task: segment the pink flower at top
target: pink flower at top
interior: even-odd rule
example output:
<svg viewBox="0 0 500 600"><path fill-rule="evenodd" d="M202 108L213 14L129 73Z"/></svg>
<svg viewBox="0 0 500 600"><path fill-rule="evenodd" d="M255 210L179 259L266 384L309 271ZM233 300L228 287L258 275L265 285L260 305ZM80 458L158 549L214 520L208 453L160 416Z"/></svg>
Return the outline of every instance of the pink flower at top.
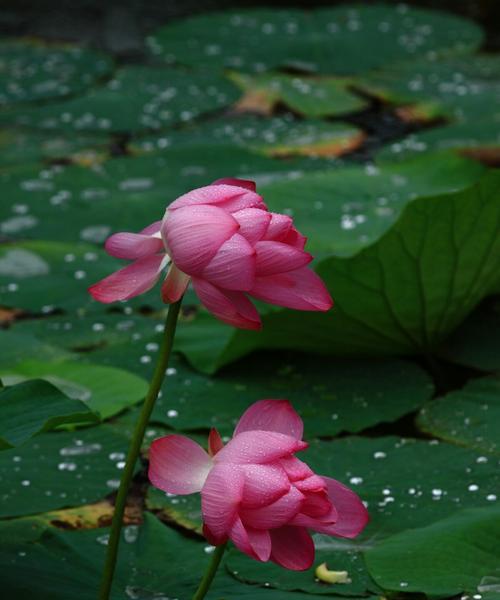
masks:
<svg viewBox="0 0 500 600"><path fill-rule="evenodd" d="M256 192L254 182L238 179L222 179L208 186L193 190L180 197L169 206L162 221L155 222L139 233L120 233L112 235L105 243L105 250L113 256L135 261L90 287L89 291L96 300L105 303L129 299L153 288L165 267L170 266L161 290L163 300L168 303L177 301L184 293L190 281L204 306L222 321L239 328L261 329L260 317L249 296L280 306L301 310L325 311L331 308L332 300L322 280L307 266L313 257L303 250L307 239L298 232L290 216L269 212L261 197Z"/></svg>
<svg viewBox="0 0 500 600"><path fill-rule="evenodd" d="M255 559L263 562L271 560L289 570L307 570L314 562L314 546L309 530L333 536L352 538L358 535L369 521L367 510L357 495L344 485L333 479L315 474L305 463L295 457L295 453L306 448L307 444L302 441L303 422L287 400L262 400L250 406L238 422L232 439L225 446L215 429L209 435L209 454L195 442L181 435L169 435L155 440L150 447L149 478L153 485L169 493L182 495L201 492L204 533L210 544L219 545L230 539L238 549Z"/></svg>

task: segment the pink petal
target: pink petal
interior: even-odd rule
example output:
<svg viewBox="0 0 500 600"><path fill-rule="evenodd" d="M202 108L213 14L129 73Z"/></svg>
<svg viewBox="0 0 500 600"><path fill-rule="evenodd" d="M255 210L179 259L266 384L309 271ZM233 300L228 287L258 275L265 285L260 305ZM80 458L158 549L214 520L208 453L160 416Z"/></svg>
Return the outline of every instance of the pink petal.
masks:
<svg viewBox="0 0 500 600"><path fill-rule="evenodd" d="M269 532L265 530L257 530L250 527L245 527L239 517L237 517L229 535L231 540L239 550L253 558L264 562L269 560L271 549L271 538Z"/></svg>
<svg viewBox="0 0 500 600"><path fill-rule="evenodd" d="M253 191L248 190L247 188L229 184L213 184L205 187L198 188L187 193L175 200L168 208L169 212L174 212L182 207L198 205L217 205L223 207L226 211L233 212L246 208L255 207L266 208L260 196Z"/></svg>
<svg viewBox="0 0 500 600"><path fill-rule="evenodd" d="M159 233L161 229L162 224L162 220L161 220L154 222L139 232L140 234L145 235L152 236Z"/></svg>
<svg viewBox="0 0 500 600"><path fill-rule="evenodd" d="M290 481L297 482L306 478L313 476L314 474L308 465L300 460L294 456L284 457L285 458L280 459L280 464L285 470L288 476Z"/></svg>
<svg viewBox="0 0 500 600"><path fill-rule="evenodd" d="M168 304L170 303L177 302L182 297L186 290L190 280L190 277L184 273L173 263L172 263L168 272L167 276L162 285L161 289L161 293L163 301Z"/></svg>
<svg viewBox="0 0 500 600"><path fill-rule="evenodd" d="M248 208L232 213L232 215L240 225L239 233L245 237L250 243L254 244L264 236L271 220L271 214L264 210L256 208Z"/></svg>
<svg viewBox="0 0 500 600"><path fill-rule="evenodd" d="M223 243L229 239L239 228L238 224L228 212L216 206L202 205L198 206L190 206L173 211L169 211L162 227L162 234L169 253L180 270L189 275L200 275Z"/></svg>
<svg viewBox="0 0 500 600"><path fill-rule="evenodd" d="M329 294L323 282L318 275L305 266L294 271L265 277L256 277L255 284L249 294L259 299L276 305L300 310L321 311L327 311L332 307L333 303Z"/></svg>
<svg viewBox="0 0 500 600"><path fill-rule="evenodd" d="M292 486L288 493L269 505L258 508L248 508L240 507L239 511L239 515L245 525L258 529L271 529L280 527L290 522L299 513L304 497L302 493Z"/></svg>
<svg viewBox="0 0 500 600"><path fill-rule="evenodd" d="M261 323L259 314L251 302L242 292L235 292L227 290L221 290L207 281L197 278L192 278L193 286L196 293L205 307L222 321L230 325L240 328L257 330L261 328Z"/></svg>
<svg viewBox="0 0 500 600"><path fill-rule="evenodd" d="M313 541L306 529L301 527L285 526L271 531L272 550L271 551L271 560L285 568L299 571L308 569L313 565L315 553Z"/></svg>
<svg viewBox="0 0 500 600"><path fill-rule="evenodd" d="M264 237L265 240L283 241L286 237L293 225L293 220L290 216L277 213L270 213L271 219L266 233Z"/></svg>
<svg viewBox="0 0 500 600"><path fill-rule="evenodd" d="M277 464L252 464L241 466L245 476L245 482L242 506L248 508L255 508L273 503L288 492L290 489L290 483L284 470Z"/></svg>
<svg viewBox="0 0 500 600"><path fill-rule="evenodd" d="M338 514L335 508L332 506L331 510L325 515L319 517L315 517L301 513L297 514L290 524L296 526L306 527L308 529L321 533L331 534L331 530L338 518Z"/></svg>
<svg viewBox="0 0 500 600"><path fill-rule="evenodd" d="M234 178L223 178L215 181L210 185L217 185L224 184L236 186L241 187L254 192L256 191L256 185L254 181L249 180Z"/></svg>
<svg viewBox="0 0 500 600"><path fill-rule="evenodd" d="M305 495L305 499L302 505L300 512L308 516L315 518L323 517L331 512L332 505L325 492L321 493L308 493Z"/></svg>
<svg viewBox="0 0 500 600"><path fill-rule="evenodd" d="M326 485L322 477L315 475L306 478L295 482L296 487L301 491L306 492L317 492L326 490Z"/></svg>
<svg viewBox="0 0 500 600"><path fill-rule="evenodd" d="M303 421L293 408L289 401L285 400L260 400L252 405L244 412L236 426L234 433L235 436L245 431L261 430L262 431L272 431L284 434L298 440L302 439L303 429Z"/></svg>
<svg viewBox="0 0 500 600"><path fill-rule="evenodd" d="M351 538L355 537L362 531L369 521L369 515L367 510L358 496L351 490L338 481L327 477L323 477L327 485L329 498L336 509L338 514L337 522L326 533L337 536Z"/></svg>
<svg viewBox="0 0 500 600"><path fill-rule="evenodd" d="M203 272L202 277L217 286L225 289L239 291L245 291L251 289L254 283L256 266L255 251L252 245L242 235L236 234L222 244L217 252L205 268Z"/></svg>
<svg viewBox="0 0 500 600"><path fill-rule="evenodd" d="M95 300L104 303L109 303L128 299L146 292L154 286L160 275L162 263L165 255L155 255L142 258L123 268L95 284L91 286L88 290Z"/></svg>
<svg viewBox="0 0 500 600"><path fill-rule="evenodd" d="M313 258L310 254L281 242L269 241L260 241L256 243L255 248L257 254L256 259L256 274L259 276L267 276L294 270L298 269L310 263Z"/></svg>
<svg viewBox="0 0 500 600"><path fill-rule="evenodd" d="M220 435L217 429L211 428L208 439L209 455L213 457L218 452L225 446Z"/></svg>
<svg viewBox="0 0 500 600"><path fill-rule="evenodd" d="M105 241L105 249L108 254L117 258L130 259L130 260L137 259L161 252L163 249L163 243L161 239L155 237L132 233L125 232L112 235Z"/></svg>
<svg viewBox="0 0 500 600"><path fill-rule="evenodd" d="M237 515L237 510L242 498L244 483L244 474L237 464L216 464L209 473L201 492L201 499L203 520L210 532L212 539L216 540L217 544L224 542L227 538Z"/></svg>
<svg viewBox="0 0 500 600"><path fill-rule="evenodd" d="M150 448L149 455L150 462L148 475L151 482L154 486L167 492L175 494L189 494L201 491L213 464L209 456L202 447L189 438L179 435L169 435L153 441Z"/></svg>
<svg viewBox="0 0 500 600"><path fill-rule="evenodd" d="M245 464L265 464L307 448L308 444L292 437L280 433L269 431L243 431L234 437L226 445L215 457L215 462L225 462Z"/></svg>
<svg viewBox="0 0 500 600"><path fill-rule="evenodd" d="M286 244L302 250L303 250L307 241L307 237L303 236L296 228L292 226L288 233L281 241Z"/></svg>

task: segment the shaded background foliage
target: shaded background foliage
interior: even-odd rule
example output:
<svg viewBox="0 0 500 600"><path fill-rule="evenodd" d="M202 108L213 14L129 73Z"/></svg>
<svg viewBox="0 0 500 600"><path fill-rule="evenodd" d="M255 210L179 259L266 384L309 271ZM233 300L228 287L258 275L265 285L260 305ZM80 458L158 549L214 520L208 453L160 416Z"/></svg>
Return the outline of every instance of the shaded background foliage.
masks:
<svg viewBox="0 0 500 600"><path fill-rule="evenodd" d="M381 596L449 598L458 594L488 600L500 599L499 461L500 395L499 165L500 128L499 3L494 1L414 2L409 6L437 8L475 20L487 33L484 44L472 22L441 21L430 43L452 53L428 64L421 57L399 65L397 51L380 64L376 36L368 36L329 71L328 56L315 56L324 78L278 71L281 46L263 56L269 72L222 73L216 60L188 52L182 56L188 68L165 64L161 48L181 20L217 9L333 7L340 3L178 2L3 2L0 23L4 36L74 42L86 51L55 47L63 85L46 88L44 72L11 87L7 68L7 105L0 112L0 180L4 197L0 210L0 343L0 492L0 585L5 598L94 599L114 500L130 433L158 350L164 309L156 291L123 305L100 307L85 294L87 285L114 270L119 263L102 252L102 243L111 230L132 229L156 219L168 199L227 174L255 177L271 209L292 213L299 227L309 235L316 266L335 296L336 309L328 315L301 314L262 306L264 329L259 335L227 328L202 311L192 292L187 294L173 358L147 433L127 507L122 553L112 599L188 599L211 550L200 538L200 498L167 496L147 484L147 450L151 440L170 431L186 432L204 444L208 427L215 426L227 437L243 409L261 397L288 397L302 416L310 447L305 457L315 469L353 486L367 503L373 520L362 537L349 542L316 536L317 562L349 573L351 584L327 585L310 572L291 574L231 551L211 593L212 599L303 600L316 596L371 598ZM26 40L3 45L2 51L43 65L44 45ZM397 2L388 2L382 16L394 16ZM167 87L176 87L179 98L161 96ZM194 21L192 37L207 32ZM160 54L144 39L152 33Z"/></svg>

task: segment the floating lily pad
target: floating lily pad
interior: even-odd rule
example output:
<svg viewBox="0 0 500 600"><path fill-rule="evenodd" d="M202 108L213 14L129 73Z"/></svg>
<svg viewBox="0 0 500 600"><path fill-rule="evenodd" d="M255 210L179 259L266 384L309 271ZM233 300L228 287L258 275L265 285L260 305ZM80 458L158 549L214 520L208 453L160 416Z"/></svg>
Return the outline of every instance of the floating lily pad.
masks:
<svg viewBox="0 0 500 600"><path fill-rule="evenodd" d="M49 312L56 307L76 307L90 304L90 298L86 290L90 284L116 269L117 261L109 257L101 250L87 244L67 244L50 241L34 241L14 244L3 244L0 248L0 291L2 295L2 301L5 305L30 310Z"/></svg>
<svg viewBox="0 0 500 600"><path fill-rule="evenodd" d="M0 523L0 537L3 541L0 552L0 565L5 576L3 581L4 591L16 598L23 594L36 595L37 600L67 600L68 590L72 590L72 600L95 600L101 575L108 529L96 529L88 531L63 531L42 526L34 519L18 519L8 524ZM124 527L117 567L110 599L135 598L139 600L147 600L167 598L188 598L192 596L199 582L200 574L208 563L213 547L186 537L160 523L155 517L146 512L143 525ZM218 600L237 597L252 600L309 600L310 596L306 594L282 592L243 585L220 568L211 587L210 596ZM61 564L69 564L71 568L61 570Z"/></svg>
<svg viewBox="0 0 500 600"><path fill-rule="evenodd" d="M304 419L306 440L318 436L334 436L341 432L357 432L382 422L391 422L416 409L432 394L433 386L428 376L415 365L402 361L373 362L363 361L335 361L298 355L281 358L271 355L248 360L214 378L198 374L178 363L172 367L152 416L152 420L179 430L192 430L218 428L223 435L231 435L237 420L250 404L262 398L285 398L291 401L294 407Z"/></svg>
<svg viewBox="0 0 500 600"><path fill-rule="evenodd" d="M497 55L475 55L441 60L426 60L389 64L379 71L360 78L357 85L362 89L383 99L398 104L411 105L405 115L410 120L422 120L443 116L459 121L499 118L500 85L498 81L500 70L500 61Z"/></svg>
<svg viewBox="0 0 500 600"><path fill-rule="evenodd" d="M11 330L5 330L0 333L1 340L0 349L0 368L13 367L26 359L30 359L34 356L43 356L45 360L62 360L71 358L71 354L57 346L57 342L53 345L44 342L32 335Z"/></svg>
<svg viewBox="0 0 500 600"><path fill-rule="evenodd" d="M19 164L27 164L45 161L63 160L78 163L92 160L96 162L104 160L109 153L107 146L111 143L109 138L103 136L93 135L66 136L62 135L50 135L43 133L11 129L2 129L0 133L0 167L8 167Z"/></svg>
<svg viewBox="0 0 500 600"><path fill-rule="evenodd" d="M258 9L206 14L175 22L160 29L147 40L153 55L166 62L208 67L229 68L260 72L267 69L289 66L307 71L346 74L363 72L386 64L395 60L413 59L432 53L468 52L479 46L483 38L480 29L473 23L452 15L405 6L347 4L336 8L310 11Z"/></svg>
<svg viewBox="0 0 500 600"><path fill-rule="evenodd" d="M496 507L488 509L474 509L463 511L423 528L404 532L386 539L366 554L366 558L370 573L385 590L404 592L420 592L436 597L458 595L465 592L476 594L477 592L498 591L500 583L500 567L498 561L498 550L500 546L500 508Z"/></svg>
<svg viewBox="0 0 500 600"><path fill-rule="evenodd" d="M358 596L380 593L380 589L371 578L365 566L362 554L355 550L339 550L336 546L335 541L325 536L315 536L315 566L325 562L332 571L346 571L348 582L328 585L315 578L313 569L304 572L296 571L288 571L270 562L263 564L250 558L235 550L230 552L226 561L226 565L230 573L241 582L260 585L264 585L281 590L298 591L321 595Z"/></svg>
<svg viewBox="0 0 500 600"><path fill-rule="evenodd" d="M45 44L36 40L5 40L0 43L0 107L58 98L82 92L101 78L109 74L113 67L113 61L108 57L95 51L74 46L66 45Z"/></svg>
<svg viewBox="0 0 500 600"><path fill-rule="evenodd" d="M141 378L124 370L87 363L66 361L58 362L44 362L40 360L27 360L9 368L0 370L1 377L4 385L12 385L18 382L33 379L43 379L52 384L70 398L84 402L91 410L98 413L102 419L108 418L143 399L147 391L147 382Z"/></svg>
<svg viewBox="0 0 500 600"><path fill-rule="evenodd" d="M448 361L483 371L500 371L500 307L494 298L488 305L481 306L468 317L461 325L445 342L439 350L440 356Z"/></svg>
<svg viewBox="0 0 500 600"><path fill-rule="evenodd" d="M32 380L0 390L0 420L1 424L0 437L0 446L11 447L20 445L35 435L55 428L61 425L76 423L90 423L98 421L97 415L91 411L85 403L67 396L54 386L44 380Z"/></svg>
<svg viewBox="0 0 500 600"><path fill-rule="evenodd" d="M488 161L488 155L492 159L500 154L500 110L498 115L494 115L490 118L483 119L479 117L462 122L455 123L414 134L392 144L377 154L377 160L382 161L404 160L430 152L452 150L459 153Z"/></svg>
<svg viewBox="0 0 500 600"><path fill-rule="evenodd" d="M189 121L201 114L223 108L231 104L239 95L236 87L226 79L209 72L186 72L172 69L143 66L127 66L120 69L111 80L101 87L90 91L85 95L59 103L13 111L0 116L0 122L15 124L43 129L54 129L69 132L81 131L124 132L146 130L155 130L170 125Z"/></svg>
<svg viewBox="0 0 500 600"><path fill-rule="evenodd" d="M0 455L0 485L2 500L0 516L5 517L34 514L60 508L86 504L97 500L116 490L123 466L128 443L128 439L104 425L75 432L44 433L27 442L23 446L2 451Z"/></svg>
<svg viewBox="0 0 500 600"><path fill-rule="evenodd" d="M278 180L297 178L305 171L323 169L328 162L318 159L301 158L283 161L271 159L255 152L229 145L213 146L208 153L205 146L173 148L153 156L113 159L92 168L73 166L44 168L21 168L0 174L0 182L7 196L0 208L0 233L11 238L35 238L71 242L80 241L102 245L106 238L114 231L136 231L163 217L166 206L177 197L191 189L205 185L228 174L255 179L259 185ZM106 258L110 272L123 262ZM92 266L87 265L81 269L88 272Z"/></svg>
<svg viewBox="0 0 500 600"><path fill-rule="evenodd" d="M350 80L330 77L302 77L275 73L253 76L234 73L230 77L246 94L238 101L237 109L241 111L251 111L264 114L271 114L277 104L283 104L295 112L308 117L319 118L350 113L361 110L368 105L367 100L349 90Z"/></svg>
<svg viewBox="0 0 500 600"><path fill-rule="evenodd" d="M347 123L331 122L312 119L302 120L296 119L290 114L268 118L264 118L252 115L229 116L200 123L194 126L179 130L174 130L154 135L138 137L132 140L129 147L133 153L148 153L161 151L167 147L178 148L182 146L209 147L212 153L214 147L230 144L247 148L272 156L280 157L293 155L335 157L355 149L362 144L365 136L361 130Z"/></svg>
<svg viewBox="0 0 500 600"><path fill-rule="evenodd" d="M498 433L500 429L500 379L496 377L485 377L471 380L460 390L455 391L435 400L423 407L419 414L417 423L422 430L442 439L475 449L487 453L500 454L500 441Z"/></svg>

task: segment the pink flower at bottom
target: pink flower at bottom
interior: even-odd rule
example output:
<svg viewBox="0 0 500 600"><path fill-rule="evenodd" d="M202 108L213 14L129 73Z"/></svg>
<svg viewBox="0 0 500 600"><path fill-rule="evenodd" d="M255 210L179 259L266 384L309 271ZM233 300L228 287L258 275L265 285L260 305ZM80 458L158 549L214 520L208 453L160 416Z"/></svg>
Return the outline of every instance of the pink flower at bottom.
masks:
<svg viewBox="0 0 500 600"><path fill-rule="evenodd" d="M279 306L308 311L328 311L332 305L331 297L321 279L307 266L313 257L303 250L307 239L297 231L290 216L269 212L253 182L239 179L224 179L185 194L170 204L162 221L154 223L139 233L118 233L107 239L105 247L108 253L116 257L134 260L132 264L120 270L89 288L89 292L97 300L105 303L128 299L151 289L159 279L163 270L170 264L167 276L162 286L162 298L167 303L178 301L185 291L190 281L204 306L222 321L239 328L261 329L260 316L248 296Z"/></svg>
<svg viewBox="0 0 500 600"><path fill-rule="evenodd" d="M195 442L181 435L169 435L155 440L150 447L149 478L153 485L169 493L182 495L201 492L204 533L210 544L219 545L230 539L238 549L255 559L263 562L271 560L289 570L304 570L310 568L314 560L314 545L309 531L347 538L355 537L362 531L369 519L366 508L356 494L336 480L315 474L306 464L295 457L295 453L306 448L307 444L302 441L303 422L287 400L260 400L247 409L236 426L233 438L224 446L218 433L213 429L209 437L209 454Z"/></svg>

